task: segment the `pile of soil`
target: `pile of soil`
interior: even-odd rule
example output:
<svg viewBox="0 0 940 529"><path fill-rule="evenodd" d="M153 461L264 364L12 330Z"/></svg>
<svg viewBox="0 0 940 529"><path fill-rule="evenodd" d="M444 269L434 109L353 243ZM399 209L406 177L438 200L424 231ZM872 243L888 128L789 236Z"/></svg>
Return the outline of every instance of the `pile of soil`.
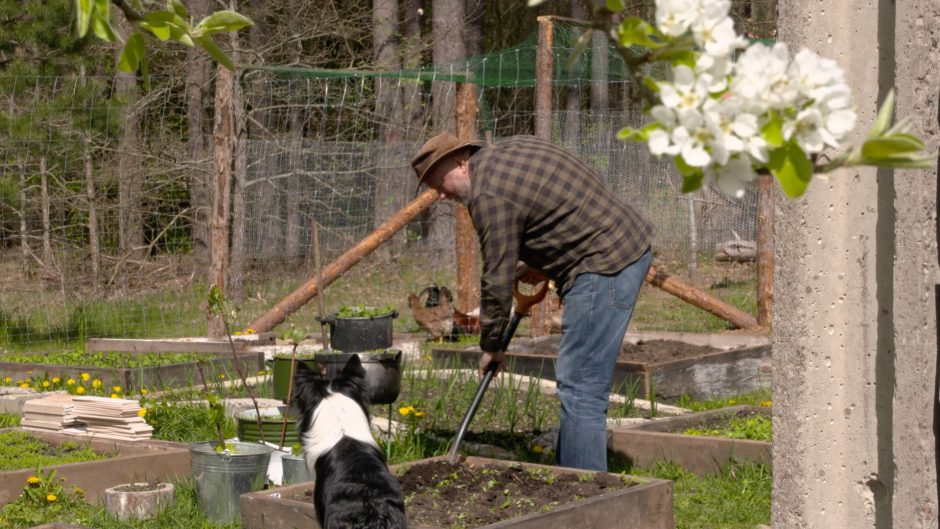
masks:
<svg viewBox="0 0 940 529"><path fill-rule="evenodd" d="M411 524L444 527L477 527L537 512L549 510L559 505L616 491L637 484L606 473L589 474L589 479L574 473L557 474L545 469L533 469L520 466L489 465L476 467L460 463L452 465L445 460L410 466L400 477L403 492L406 499L406 513Z"/></svg>
<svg viewBox="0 0 940 529"><path fill-rule="evenodd" d="M625 343L620 350L618 357L618 362L628 362L655 363L682 359L721 351L721 349L710 346L697 345L675 340L640 340L635 344ZM510 348L510 352L514 352L550 356L557 356L558 352L557 346L553 347L554 343L543 343L528 350L522 347Z"/></svg>

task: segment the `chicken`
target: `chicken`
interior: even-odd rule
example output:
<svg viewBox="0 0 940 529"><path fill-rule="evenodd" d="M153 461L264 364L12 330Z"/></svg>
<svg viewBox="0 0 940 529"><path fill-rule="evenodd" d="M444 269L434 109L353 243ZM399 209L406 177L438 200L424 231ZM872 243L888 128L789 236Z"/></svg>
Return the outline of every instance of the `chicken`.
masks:
<svg viewBox="0 0 940 529"><path fill-rule="evenodd" d="M481 326L479 316L479 307L468 313L464 313L455 308L454 311L454 331L459 334L470 335L479 335L481 332Z"/></svg>
<svg viewBox="0 0 940 529"><path fill-rule="evenodd" d="M411 293L408 298L411 310L414 318L418 325L429 332L433 338L442 343L445 336L450 337L453 330L454 320L454 310L451 303L453 299L447 287L441 287L438 305L431 307L424 307L418 295Z"/></svg>

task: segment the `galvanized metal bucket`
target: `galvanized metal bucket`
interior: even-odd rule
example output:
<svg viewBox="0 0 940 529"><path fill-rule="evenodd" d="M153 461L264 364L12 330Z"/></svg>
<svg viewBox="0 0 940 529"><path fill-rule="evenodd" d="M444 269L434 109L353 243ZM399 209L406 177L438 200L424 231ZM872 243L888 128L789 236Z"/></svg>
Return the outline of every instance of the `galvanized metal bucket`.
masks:
<svg viewBox="0 0 940 529"><path fill-rule="evenodd" d="M305 459L301 456L297 456L285 454L281 457L282 469L282 484L294 484L313 481L313 477L309 471Z"/></svg>
<svg viewBox="0 0 940 529"><path fill-rule="evenodd" d="M234 450L229 453L215 452L216 442L202 442L189 445L192 471L197 490L197 497L200 508L210 521L220 524L226 524L241 521L240 502L240 494L261 490L264 485L271 452L274 448L261 444L237 442L226 443Z"/></svg>

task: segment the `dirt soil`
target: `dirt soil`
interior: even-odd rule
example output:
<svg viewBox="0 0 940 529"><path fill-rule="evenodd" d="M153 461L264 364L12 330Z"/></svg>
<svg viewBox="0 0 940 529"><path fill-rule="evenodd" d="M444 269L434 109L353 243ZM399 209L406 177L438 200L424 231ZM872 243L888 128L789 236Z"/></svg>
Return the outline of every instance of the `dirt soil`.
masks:
<svg viewBox="0 0 940 529"><path fill-rule="evenodd" d="M557 506L617 491L638 484L638 482L607 473L587 474L589 478L573 473L557 474L551 470L526 468L521 465L506 466L502 465L471 466L461 462L453 465L446 461L434 461L410 466L399 478L406 503L406 515L411 526L426 526L459 529L479 527L533 513L549 511ZM300 501L312 501L312 490L308 489L293 498Z"/></svg>
<svg viewBox="0 0 940 529"><path fill-rule="evenodd" d="M709 346L696 345L674 340L641 340L634 344L625 343L618 356L618 362L656 363L682 359L721 351L721 349ZM549 347L545 345L534 347L530 350L518 349L513 349L512 352L521 352L541 355L556 356L558 351L557 347Z"/></svg>
<svg viewBox="0 0 940 529"><path fill-rule="evenodd" d="M550 510L558 505L608 493L633 485L614 475L599 472L586 481L573 473L556 474L547 470L533 470L518 466L495 465L476 467L460 463L452 465L445 460L410 466L400 479L406 500L406 512L410 523L439 527L477 527L532 513Z"/></svg>

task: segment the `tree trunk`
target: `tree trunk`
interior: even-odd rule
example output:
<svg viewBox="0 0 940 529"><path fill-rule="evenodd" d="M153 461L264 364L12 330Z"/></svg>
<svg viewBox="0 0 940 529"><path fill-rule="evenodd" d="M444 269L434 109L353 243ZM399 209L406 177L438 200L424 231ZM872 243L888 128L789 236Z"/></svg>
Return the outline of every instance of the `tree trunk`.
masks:
<svg viewBox="0 0 940 529"><path fill-rule="evenodd" d="M50 271L53 267L52 259L53 261L51 238L51 207L48 186L48 174L47 159L46 155L42 155L40 159L40 192L42 223L42 257L43 267Z"/></svg>
<svg viewBox="0 0 940 529"><path fill-rule="evenodd" d="M247 253L246 248L246 207L245 184L247 177L247 121L244 92L240 83L233 83L232 106L235 149L233 165L231 236L230 266L228 277L229 294L233 299L240 300L244 298L244 289ZM231 33L230 38L233 50L233 59L237 64L239 55L238 38L237 34Z"/></svg>
<svg viewBox="0 0 940 529"><path fill-rule="evenodd" d="M209 185L209 150L207 136L208 120L206 110L208 106L206 99L210 82L211 63L207 54L202 49L192 48L187 53L186 82L186 95L188 130L189 135L187 145L191 162L190 183L190 199L192 214L192 234L193 254L196 277L204 280L208 280L209 246L209 227L208 220L210 208ZM187 2L191 15L197 20L208 13L208 0L193 0Z"/></svg>
<svg viewBox="0 0 940 529"><path fill-rule="evenodd" d="M483 54L484 31L484 23L485 5L483 0L466 0L466 10L467 14L466 31L466 55L469 57L475 57Z"/></svg>
<svg viewBox="0 0 940 529"><path fill-rule="evenodd" d="M576 152L579 139L580 131L581 90L579 79L578 84L567 87L565 98L565 114L563 140L564 145ZM581 0L570 0L570 18L577 20L585 20L587 17L587 13ZM582 33L575 28L572 38L575 39Z"/></svg>
<svg viewBox="0 0 940 529"><path fill-rule="evenodd" d="M86 131L83 138L84 148L84 159L85 193L87 205L87 224L89 244L89 262L91 270L91 278L94 290L98 291L100 276L100 254L96 188L94 180L94 169L91 151L91 135Z"/></svg>
<svg viewBox="0 0 940 529"><path fill-rule="evenodd" d="M27 186L25 168L18 164L20 170L19 177L19 197L20 205L18 214L19 218L19 234L21 254L21 268L24 274L28 276L32 275L32 268L30 265L30 250L28 242L28 229L26 217L26 207L27 199L26 192Z"/></svg>
<svg viewBox="0 0 940 529"><path fill-rule="evenodd" d="M290 150L288 159L290 175L287 185L286 210L286 217L285 254L292 262L301 263L309 246L303 244L303 233L309 229L309 223L304 217L301 208L303 194L303 147L305 112L304 108L301 104L291 105L289 112ZM300 42L293 42L290 49L291 62L299 62L302 50ZM292 10L299 11L302 7L297 0L291 0Z"/></svg>
<svg viewBox="0 0 940 529"><path fill-rule="evenodd" d="M403 112L401 84L398 79L376 77L374 81L376 93L376 113L378 143L380 150L374 154L380 159L396 159L401 137L401 124L403 120ZM399 30L398 23L399 17L397 0L375 0L373 4L373 61L377 69L383 71L396 71L401 69L400 46L398 38ZM379 163L374 187L373 200L374 207L373 226L379 226L406 204L409 187L409 170ZM390 242L377 249L376 257L383 261L391 259Z"/></svg>
<svg viewBox="0 0 940 529"><path fill-rule="evenodd" d="M439 76L462 72L453 72L452 65L466 57L465 39L465 11L464 0L433 0L432 14L433 61ZM454 266L455 226L455 213L452 201L440 201L432 208L428 220L428 233L425 254L429 256L433 266L441 267ZM454 133L455 125L455 95L456 83L449 81L434 81L432 89L432 113L435 132L446 131Z"/></svg>
<svg viewBox="0 0 940 529"><path fill-rule="evenodd" d="M218 288L224 296L227 291L227 268L229 256L229 235L230 191L232 172L233 123L232 108L232 95L234 80L234 73L220 65L217 70L215 113L213 180L211 219L210 284ZM210 336L222 336L225 332L224 322L221 315L210 315L208 332Z"/></svg>
<svg viewBox="0 0 940 529"><path fill-rule="evenodd" d="M403 0L403 6L404 14L402 26L403 39L401 45L402 66L409 71L421 67L421 53L424 48L422 39L423 33L422 28L424 20L424 0ZM402 94L404 123L406 124L406 139L410 140L423 139L418 136L425 132L423 125L425 110L422 98L422 82L415 80L411 81L407 80L403 82Z"/></svg>
<svg viewBox="0 0 940 529"><path fill-rule="evenodd" d="M117 265L121 269L118 274L122 288L126 292L128 280L127 261L140 261L143 257L144 240L143 231L143 217L141 209L142 180L143 176L135 156L139 147L139 131L137 115L137 93L134 75L118 71L115 76L114 94L124 100L124 124L123 133L118 146L118 191L119 199L118 210L120 260ZM126 34L126 22L122 22L122 30ZM120 48L115 53L120 55Z"/></svg>

